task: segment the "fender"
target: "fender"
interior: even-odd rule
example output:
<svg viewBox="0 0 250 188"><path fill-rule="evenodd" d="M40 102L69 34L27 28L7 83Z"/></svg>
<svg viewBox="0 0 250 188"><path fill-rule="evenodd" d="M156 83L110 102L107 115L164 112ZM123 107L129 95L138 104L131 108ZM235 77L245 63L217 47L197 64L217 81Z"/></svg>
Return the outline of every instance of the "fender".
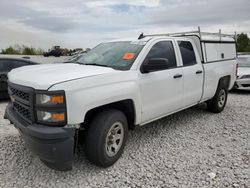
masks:
<svg viewBox="0 0 250 188"><path fill-rule="evenodd" d="M224 61L213 63L205 63L203 64L205 72L204 89L204 94L202 102L203 101L212 98L215 94L220 80L221 78L226 76L230 76L230 81L228 87L229 91L232 88L236 80L236 74L235 76L236 68L236 60L230 60L228 61Z"/></svg>
<svg viewBox="0 0 250 188"><path fill-rule="evenodd" d="M63 89L65 90L66 98L68 124L77 124L84 123L86 113L92 109L111 103L129 99L133 101L135 109L135 124L139 124L141 121L141 105L140 92L139 87L136 81L137 76L136 71L132 71L130 74L118 71L120 72L116 74L106 75L101 75L63 83L57 84L50 88L50 90L58 90Z"/></svg>

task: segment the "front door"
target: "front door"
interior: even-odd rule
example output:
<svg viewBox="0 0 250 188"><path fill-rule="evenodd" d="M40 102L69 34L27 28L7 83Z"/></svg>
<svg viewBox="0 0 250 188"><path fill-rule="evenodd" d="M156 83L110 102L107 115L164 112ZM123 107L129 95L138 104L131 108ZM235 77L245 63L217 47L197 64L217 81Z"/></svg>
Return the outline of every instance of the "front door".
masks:
<svg viewBox="0 0 250 188"><path fill-rule="evenodd" d="M144 62L152 58L166 58L169 63L168 69L147 73L141 74L139 82L140 86L142 110L142 123L158 118L174 111L180 108L182 102L183 86L183 73L182 67L178 67L176 57L173 41L169 40L165 41L161 41L154 44L146 57Z"/></svg>

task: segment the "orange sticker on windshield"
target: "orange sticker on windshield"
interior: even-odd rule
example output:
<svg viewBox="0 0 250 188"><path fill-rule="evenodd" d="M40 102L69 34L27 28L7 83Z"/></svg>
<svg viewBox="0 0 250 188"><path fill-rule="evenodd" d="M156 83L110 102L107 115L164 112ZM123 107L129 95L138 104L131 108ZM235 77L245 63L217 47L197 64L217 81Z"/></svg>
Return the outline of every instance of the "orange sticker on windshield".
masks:
<svg viewBox="0 0 250 188"><path fill-rule="evenodd" d="M135 56L135 54L133 53L128 53L128 52L123 55L123 60L130 60L134 58Z"/></svg>

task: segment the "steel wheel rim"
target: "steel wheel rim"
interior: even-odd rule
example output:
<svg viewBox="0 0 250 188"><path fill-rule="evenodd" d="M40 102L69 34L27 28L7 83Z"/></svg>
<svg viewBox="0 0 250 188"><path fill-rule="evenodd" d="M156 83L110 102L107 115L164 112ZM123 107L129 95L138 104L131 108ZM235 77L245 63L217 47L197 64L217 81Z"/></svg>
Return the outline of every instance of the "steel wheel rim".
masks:
<svg viewBox="0 0 250 188"><path fill-rule="evenodd" d="M219 94L218 106L220 107L220 108L224 106L226 99L226 93L224 89L222 89Z"/></svg>
<svg viewBox="0 0 250 188"><path fill-rule="evenodd" d="M105 148L106 154L110 157L112 157L116 155L119 151L122 145L124 137L124 130L123 126L121 122L115 122L111 127L108 132L107 136L106 137Z"/></svg>

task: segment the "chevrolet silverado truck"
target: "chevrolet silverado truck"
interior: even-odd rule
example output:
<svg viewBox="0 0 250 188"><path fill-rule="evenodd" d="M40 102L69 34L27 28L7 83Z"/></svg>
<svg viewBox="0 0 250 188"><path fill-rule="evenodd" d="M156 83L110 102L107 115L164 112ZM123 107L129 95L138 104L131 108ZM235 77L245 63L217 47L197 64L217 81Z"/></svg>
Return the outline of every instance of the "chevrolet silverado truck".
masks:
<svg viewBox="0 0 250 188"><path fill-rule="evenodd" d="M75 62L64 64L47 64L20 68L12 70L8 75L8 89L11 101L6 108L5 117L17 128L29 149L34 153L48 166L57 170L70 170L72 167L75 149L78 143L79 137L83 135L85 150L88 160L98 166L105 167L113 165L119 158L123 152L129 130L133 129L195 105L205 102L209 111L216 113L222 112L226 104L228 92L234 85L236 78L236 58L235 39L229 35L197 32L153 35L140 35L139 38L117 40L100 44Z"/></svg>

